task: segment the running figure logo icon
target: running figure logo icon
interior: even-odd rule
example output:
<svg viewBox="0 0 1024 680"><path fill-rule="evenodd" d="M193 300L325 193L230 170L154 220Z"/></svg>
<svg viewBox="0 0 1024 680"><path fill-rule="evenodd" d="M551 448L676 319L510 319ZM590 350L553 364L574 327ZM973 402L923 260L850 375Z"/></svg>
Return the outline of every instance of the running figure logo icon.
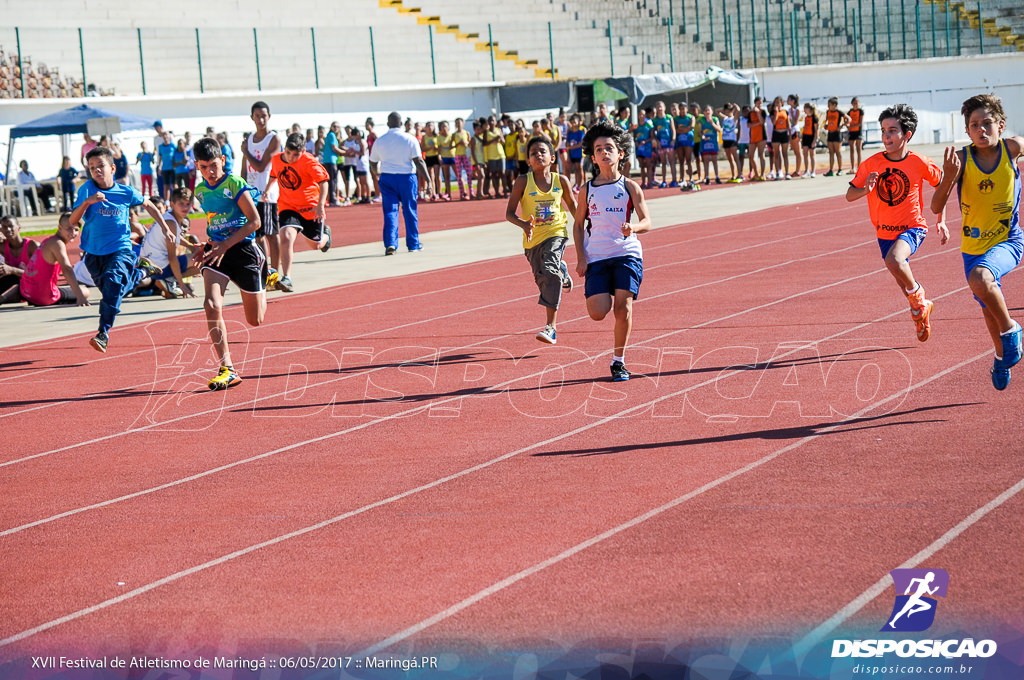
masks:
<svg viewBox="0 0 1024 680"><path fill-rule="evenodd" d="M886 624L880 631L918 632L926 630L933 624L937 607L937 601L934 596L945 597L948 589L949 575L944 569L897 569L890 572L893 578L896 592L894 607Z"/></svg>

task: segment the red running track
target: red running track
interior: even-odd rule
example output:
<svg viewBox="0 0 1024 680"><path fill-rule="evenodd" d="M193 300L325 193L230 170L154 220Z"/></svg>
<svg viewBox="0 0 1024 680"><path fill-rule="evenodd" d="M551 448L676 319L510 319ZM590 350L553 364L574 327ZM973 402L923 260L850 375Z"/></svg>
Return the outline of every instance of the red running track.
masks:
<svg viewBox="0 0 1024 680"><path fill-rule="evenodd" d="M96 356L79 336L4 352L0 417L8 442L0 458L0 661L50 652L174 654L201 647L345 650L468 644L519 647L543 639L568 644L604 636L704 640L746 635L799 640L902 564L945 568L956 586L932 632L937 636L979 622L1021 628L1024 599L1013 564L1022 552L1019 383L999 394L989 384L990 349L980 312L964 285L956 238L944 248L930 237L912 262L936 307L933 339L918 344L904 303L881 262L864 206L837 198L731 218L657 229L643 237L646 269L628 359L635 378L624 385L607 382L612 323L587 319L580 288L564 299L556 348L533 340L543 318L531 278L519 257L273 299L263 328L245 329L237 306L229 310L231 342L244 383L223 394L204 390L213 365L201 314L115 329L109 355ZM865 601L844 625L877 631L892 604L889 594ZM1017 276L1004 281L1011 304L1024 298Z"/></svg>

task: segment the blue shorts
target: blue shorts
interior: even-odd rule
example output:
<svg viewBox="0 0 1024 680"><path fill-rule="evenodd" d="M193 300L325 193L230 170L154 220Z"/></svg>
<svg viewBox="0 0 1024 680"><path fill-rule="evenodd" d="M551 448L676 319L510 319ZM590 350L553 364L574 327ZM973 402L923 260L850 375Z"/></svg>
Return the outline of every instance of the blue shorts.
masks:
<svg viewBox="0 0 1024 680"><path fill-rule="evenodd" d="M446 165L453 166L455 165L455 157L441 157L440 161L442 165Z"/></svg>
<svg viewBox="0 0 1024 680"><path fill-rule="evenodd" d="M648 159L652 158L652 149L647 147L643 148L637 148L636 153L638 158Z"/></svg>
<svg viewBox="0 0 1024 680"><path fill-rule="evenodd" d="M643 261L635 257L626 256L601 260L588 264L585 276L585 297L589 298L596 295L607 294L614 296L615 290L627 290L631 292L634 300L638 297L639 288L643 278Z"/></svg>
<svg viewBox="0 0 1024 680"><path fill-rule="evenodd" d="M887 258L888 253L896 241L905 241L911 248L911 256L915 253L927 235L927 230L920 228L912 228L906 230L895 239L890 240L886 239L877 239L883 259ZM907 261L910 260L908 255Z"/></svg>
<svg viewBox="0 0 1024 680"><path fill-rule="evenodd" d="M578 149L568 150L568 156L569 160L573 162L578 163L582 161L582 150Z"/></svg>
<svg viewBox="0 0 1024 680"><path fill-rule="evenodd" d="M508 160L506 157L505 164L505 170L518 170L518 164L517 160Z"/></svg>
<svg viewBox="0 0 1024 680"><path fill-rule="evenodd" d="M189 266L189 256L184 254L177 256L181 272L185 272ZM159 279L173 279L173 273L169 264L162 271L156 278Z"/></svg>
<svg viewBox="0 0 1024 680"><path fill-rule="evenodd" d="M687 134L677 137L675 145L677 148L684 147L694 147L694 138L692 134Z"/></svg>
<svg viewBox="0 0 1024 680"><path fill-rule="evenodd" d="M1020 264L1024 250L1024 243L1016 240L999 243L982 255L970 255L962 252L964 264L965 276L969 279L972 270L978 267L982 267L989 270L994 276L997 285L1001 287L1001 278L1011 271ZM984 309L984 303L975 296L975 298Z"/></svg>

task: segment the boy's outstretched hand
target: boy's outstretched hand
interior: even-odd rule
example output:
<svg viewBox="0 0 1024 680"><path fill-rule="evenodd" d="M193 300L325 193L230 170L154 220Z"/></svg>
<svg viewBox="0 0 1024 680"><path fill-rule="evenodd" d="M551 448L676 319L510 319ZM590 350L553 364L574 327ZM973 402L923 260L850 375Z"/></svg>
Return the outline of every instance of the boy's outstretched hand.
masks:
<svg viewBox="0 0 1024 680"><path fill-rule="evenodd" d="M947 147L944 152L943 167L943 175L949 177L954 177L958 175L961 167L961 160L955 147Z"/></svg>
<svg viewBox="0 0 1024 680"><path fill-rule="evenodd" d="M940 245L944 245L948 242L949 238L949 232L947 227L944 222L940 220L937 222L936 227L937 232L940 234Z"/></svg>
<svg viewBox="0 0 1024 680"><path fill-rule="evenodd" d="M622 224L621 231L624 239L628 238L634 233L633 226L628 221Z"/></svg>

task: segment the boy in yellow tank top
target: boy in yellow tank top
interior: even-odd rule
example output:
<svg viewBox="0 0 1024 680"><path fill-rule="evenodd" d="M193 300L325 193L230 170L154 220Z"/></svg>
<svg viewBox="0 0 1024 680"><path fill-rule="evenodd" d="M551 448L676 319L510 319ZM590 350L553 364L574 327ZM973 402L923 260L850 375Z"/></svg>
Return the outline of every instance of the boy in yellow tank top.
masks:
<svg viewBox="0 0 1024 680"><path fill-rule="evenodd" d="M531 171L518 177L513 185L506 208L506 220L523 230L523 246L540 292L539 303L546 310L546 325L536 336L538 341L556 345L556 318L563 290L571 291L573 283L562 257L568 239L568 216L576 211L569 178L551 171L556 150L548 138L540 136L529 139L526 148ZM521 216L515 215L518 206Z"/></svg>
<svg viewBox="0 0 1024 680"><path fill-rule="evenodd" d="M1011 317L1001 290L1000 279L1020 263L1024 249L1024 236L1020 223L1021 181L1017 161L1024 153L1024 137L1002 138L1006 122L1001 100L993 94L972 96L963 103L962 112L972 144L962 149L947 148L944 155L943 178L932 199L932 210L944 206L954 186L958 189L963 222L961 247L966 277L972 292L983 308L983 315L995 349L995 356L991 373L993 385L999 390L1005 390L1010 381L1010 369L1021 360L1022 328Z"/></svg>

